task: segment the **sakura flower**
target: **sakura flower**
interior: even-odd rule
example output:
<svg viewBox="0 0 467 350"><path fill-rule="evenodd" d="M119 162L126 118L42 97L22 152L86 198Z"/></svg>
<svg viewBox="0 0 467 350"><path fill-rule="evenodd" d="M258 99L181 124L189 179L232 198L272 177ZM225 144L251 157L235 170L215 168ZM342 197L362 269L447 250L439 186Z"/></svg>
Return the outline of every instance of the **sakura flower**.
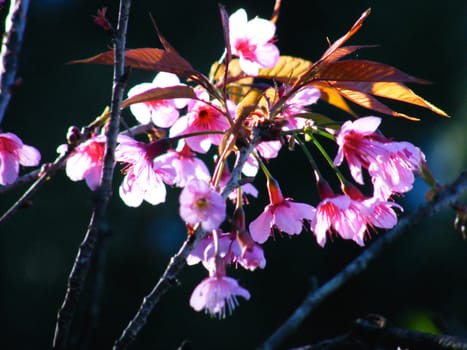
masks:
<svg viewBox="0 0 467 350"><path fill-rule="evenodd" d="M313 220L315 213L315 208L310 205L303 203L292 202L291 198L284 198L276 181L274 180L268 180L268 188L270 204L266 206L262 214L255 219L249 226L250 233L253 240L261 244L267 240L271 234L271 231L275 228L290 235L299 234L302 230L303 220Z"/></svg>
<svg viewBox="0 0 467 350"><path fill-rule="evenodd" d="M193 178L201 179L207 181L210 179L210 173L205 163L201 159L197 158L187 145L181 139L180 144L180 150L169 150L165 156L166 161L170 163L175 170L176 176L173 182L179 187L184 187L187 183L187 182Z"/></svg>
<svg viewBox="0 0 467 350"><path fill-rule="evenodd" d="M308 124L312 124L312 121L305 118L299 117L293 117L296 115L309 112L305 107L315 103L319 100L320 96L320 91L318 88L311 86L306 86L297 91L292 97L287 100L286 104L286 108L281 112L281 116L286 120L287 124L282 128L285 130L302 129Z"/></svg>
<svg viewBox="0 0 467 350"><path fill-rule="evenodd" d="M226 116L221 113L219 102L215 101L209 105L209 96L207 92L203 90L196 90L198 100L191 100L188 104L188 113L184 116L180 117L170 129L170 137L187 134L205 132L206 134L202 135L187 137L185 141L188 146L193 150L200 153L206 153L210 148L212 144L219 145L223 136L222 134L209 134L209 132L216 131L224 131L229 128L229 123ZM232 101L228 101L227 106L232 116L236 108Z"/></svg>
<svg viewBox="0 0 467 350"><path fill-rule="evenodd" d="M229 17L230 43L232 54L240 58L239 62L242 69L246 74L254 76L258 75L259 68L271 68L276 64L279 58L279 49L272 43L276 28L273 22L259 18L254 18L248 22L246 10L240 9L234 13Z"/></svg>
<svg viewBox="0 0 467 350"><path fill-rule="evenodd" d="M367 216L367 208L358 202L352 201L350 197L346 195L337 196L323 199L316 208L316 214L311 223L311 228L315 235L318 244L324 248L326 241L326 234L332 229L340 236L345 239L352 239L358 244L364 246L364 235L366 230Z"/></svg>
<svg viewBox="0 0 467 350"><path fill-rule="evenodd" d="M397 215L394 210L393 207L403 210L401 206L396 203L388 201L383 201L377 196L363 200L365 201L361 202L368 208L368 215L367 219L369 224L375 227L386 229L390 229L394 227L397 223Z"/></svg>
<svg viewBox="0 0 467 350"><path fill-rule="evenodd" d="M223 275L225 276L211 276L203 280L194 290L190 298L190 305L197 311L204 310L213 316L217 316L223 319L226 315L226 308L229 315L232 312L238 304L237 296L240 296L248 300L250 299L250 293L238 284L238 281L230 277Z"/></svg>
<svg viewBox="0 0 467 350"><path fill-rule="evenodd" d="M168 99L164 100L159 100L137 103L130 106L130 110L137 120L142 124L147 124L152 121L156 126L166 128L172 126L179 117L179 113L178 109L185 107L188 101L187 99ZM179 79L175 74L163 72L159 72L151 83L142 83L135 86L128 91L128 96L131 97L142 93L148 90L158 87L165 87L182 85Z"/></svg>
<svg viewBox="0 0 467 350"><path fill-rule="evenodd" d="M376 162L370 163L368 171L372 178L376 191L380 194L380 198L387 199L393 193L404 193L411 190L415 179L414 172L420 170L420 164L425 161L425 157L421 150L408 142L392 142L387 144L387 153L378 157Z"/></svg>
<svg viewBox="0 0 467 350"><path fill-rule="evenodd" d="M135 140L126 136L120 136L118 145L115 154L117 161L126 163L127 167L125 168L126 174L119 189L120 196L127 206L134 207L138 207L144 200L153 205L165 202L166 192L165 183L173 185L176 174L171 164L167 162L161 154L168 149L168 145L167 140L163 139L147 144Z"/></svg>
<svg viewBox="0 0 467 350"><path fill-rule="evenodd" d="M180 202L180 215L187 224L195 224L200 222L203 229L207 231L211 231L219 227L225 219L226 213L226 205L224 200L220 194L210 188L209 184L205 181L197 179L190 180L182 191L179 198Z"/></svg>
<svg viewBox="0 0 467 350"><path fill-rule="evenodd" d="M334 161L335 165L340 165L345 157L350 169L352 176L358 183L363 184L362 167L367 169L372 178L373 182L381 194L381 198L386 199L393 193L403 193L409 191L412 187L414 180L414 176L413 172L420 170L420 163L425 160L424 154L415 146L407 142L392 142L376 132L381 120L379 117L366 117L353 121L348 121L343 124L339 133L336 139L339 149Z"/></svg>
<svg viewBox="0 0 467 350"><path fill-rule="evenodd" d="M19 137L12 133L0 133L0 184L5 185L10 184L15 182L18 176L19 170L19 165L28 166L35 166L39 164L41 156L38 150L31 146L23 144L22 140Z"/></svg>
<svg viewBox="0 0 467 350"><path fill-rule="evenodd" d="M76 147L68 158L66 164L66 175L73 181L79 181L84 179L88 187L93 191L99 186L102 175L104 155L105 151L106 137L105 135L98 135L92 137L88 140L80 144ZM57 148L57 152L62 153L67 147L66 145L62 145Z"/></svg>

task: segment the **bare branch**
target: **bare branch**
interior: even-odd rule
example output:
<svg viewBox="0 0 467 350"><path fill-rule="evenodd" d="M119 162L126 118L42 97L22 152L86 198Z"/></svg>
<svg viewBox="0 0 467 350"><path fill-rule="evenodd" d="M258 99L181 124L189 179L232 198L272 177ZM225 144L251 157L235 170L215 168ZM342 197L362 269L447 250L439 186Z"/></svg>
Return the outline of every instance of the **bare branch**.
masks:
<svg viewBox="0 0 467 350"><path fill-rule="evenodd" d="M467 171L463 171L455 182L441 190L433 200L427 203L418 206L414 213L400 220L397 226L370 245L366 250L350 263L340 272L319 288L309 293L303 302L276 332L261 345L258 349L273 349L278 347L287 337L291 335L316 307L326 298L341 287L345 283L352 278L363 272L373 260L377 257L406 230L420 221L429 217L457 201L460 197L467 189Z"/></svg>
<svg viewBox="0 0 467 350"><path fill-rule="evenodd" d="M384 317L377 315L370 315L364 318L358 319L354 322L350 331L334 338L321 341L317 343L292 349L295 350L328 350L363 349L394 349L398 348L405 349L428 349L451 350L463 350L467 349L467 339L455 336L431 334L419 332L397 327L390 324Z"/></svg>
<svg viewBox="0 0 467 350"><path fill-rule="evenodd" d="M113 82L110 118L106 134L107 139L101 183L96 192L96 201L87 232L85 237L79 248L78 254L69 277L67 291L62 305L58 313L53 345L53 349L63 349L67 347L71 325L84 285L85 280L95 253L96 242L100 239L99 235L101 226L105 224L105 215L108 203L112 193L112 184L115 161L114 153L120 124L120 107L122 102L126 80L125 69L125 56L126 36L131 0L120 0L119 20L114 43L115 52Z"/></svg>
<svg viewBox="0 0 467 350"><path fill-rule="evenodd" d="M24 31L25 30L27 13L29 6L29 0L11 0L9 11L5 21L5 30L0 57L0 125L3 119L11 97L11 89L15 83L18 60L18 56L21 49Z"/></svg>

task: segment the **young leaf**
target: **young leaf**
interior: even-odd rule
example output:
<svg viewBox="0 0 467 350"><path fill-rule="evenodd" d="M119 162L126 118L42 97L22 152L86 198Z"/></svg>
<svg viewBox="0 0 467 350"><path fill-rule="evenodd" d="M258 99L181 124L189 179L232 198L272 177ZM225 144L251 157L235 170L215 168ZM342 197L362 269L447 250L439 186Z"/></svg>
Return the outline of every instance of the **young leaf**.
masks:
<svg viewBox="0 0 467 350"><path fill-rule="evenodd" d="M395 117L400 117L414 121L419 121L419 118L409 116L405 114L394 111L378 100L370 95L367 94L360 91L352 90L337 86L334 86L340 94L346 98L350 101L356 104L371 110L382 113L394 116Z"/></svg>
<svg viewBox="0 0 467 350"><path fill-rule="evenodd" d="M411 104L428 109L437 114L446 117L450 117L447 113L416 94L404 84L395 82L376 82L372 83L362 82L339 82L338 86L359 91L376 96L386 98Z"/></svg>
<svg viewBox="0 0 467 350"><path fill-rule="evenodd" d="M312 65L312 62L304 59L291 56L280 56L278 62L274 67L270 68L263 68L259 70L258 78L262 78L276 80L285 83L289 83L293 82L298 78L305 72L309 70Z"/></svg>
<svg viewBox="0 0 467 350"><path fill-rule="evenodd" d="M362 60L345 60L343 61L333 62L321 68L313 78L313 79L337 81L353 81L358 82L362 81L371 82L403 82L424 83L428 83L427 81L413 77L391 66L372 61Z"/></svg>
<svg viewBox="0 0 467 350"><path fill-rule="evenodd" d="M179 85L181 86L177 86L165 87L164 88L158 87L150 89L142 93L133 96L129 98L122 102L121 107L122 109L134 104L144 102L159 100L179 98L188 98L195 99L196 95L191 87Z"/></svg>
<svg viewBox="0 0 467 350"><path fill-rule="evenodd" d="M161 49L155 48L140 48L138 49L134 49L126 50L125 55L125 65L132 68L157 72L162 71L177 74L182 76L189 77L196 73L189 63L178 54L176 53ZM90 64L99 64L112 65L114 60L114 51L108 51L89 58L71 61L71 64L81 63Z"/></svg>
<svg viewBox="0 0 467 350"><path fill-rule="evenodd" d="M317 87L321 93L320 99L356 117L357 115L353 112L339 92L327 82L314 82L310 85Z"/></svg>

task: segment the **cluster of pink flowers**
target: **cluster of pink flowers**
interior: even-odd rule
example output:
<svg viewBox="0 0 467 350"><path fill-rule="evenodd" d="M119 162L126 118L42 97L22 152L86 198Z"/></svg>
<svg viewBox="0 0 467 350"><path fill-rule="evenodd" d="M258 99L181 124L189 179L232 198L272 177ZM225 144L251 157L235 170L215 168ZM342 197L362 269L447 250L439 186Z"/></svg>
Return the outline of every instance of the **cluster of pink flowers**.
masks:
<svg viewBox="0 0 467 350"><path fill-rule="evenodd" d="M225 93L225 100L216 99L204 86L194 86L196 98L191 99L179 98L142 102L131 105L131 112L138 123L151 125L156 131L148 143L123 134L118 137L115 158L122 166L123 179L119 189L120 198L130 207L139 207L145 201L153 206L166 202L167 186L180 187L179 213L191 235L202 230L207 234L193 250L186 261L191 265L201 262L209 274L193 291L189 304L196 310L205 310L212 315L223 317L235 308L238 296L248 300L251 294L233 278L227 276L227 267L233 266L251 270L265 267L266 261L262 245L277 233L297 236L306 228L311 229L319 246L324 246L328 237L337 236L363 246L371 230L393 228L397 222L397 210L403 209L391 200L394 195L408 192L413 187L414 175L425 161L423 153L410 143L390 141L377 131L382 119L372 116L345 122L338 132L332 132L306 117L310 107L320 99L320 90L312 85L305 85L296 90L292 85L275 83L277 97L284 102L273 115L268 115L267 108L255 110L238 125L238 95ZM319 173L319 169L314 169L321 201L315 205L295 202L292 198L284 197L278 182L266 169L266 161L277 157L286 144L296 144L294 137L303 137L305 129L326 131L330 137L335 139L337 150L333 167L339 167L346 161L351 176L358 186L364 184L364 170L371 179L374 191L371 197L364 196L356 186L341 177L342 194L335 193ZM258 17L248 21L246 11L241 9L230 16L230 51L238 60L244 77L256 77L262 69L274 67L280 58L274 38L276 26L270 21ZM229 131L236 130L251 142L254 128L269 128L268 137L262 136L241 170L250 182L238 183L236 190L226 195L222 192L231 177L227 160L228 152L219 151L214 163L215 169L211 172L206 164L198 155L206 154L216 146L226 147L230 139L224 139ZM101 180L106 141L106 137L97 131L93 137L75 147L66 164L66 173L72 181L85 180L90 190L97 190ZM34 148L24 145L14 134L0 134L0 184L13 183L17 177L19 164L29 166L38 164L40 155ZM261 213L247 225L244 209L248 203L247 195L256 197L258 191L251 183L260 169L265 173L269 202ZM127 91L130 98L153 88L183 86L178 77L171 73L159 72L151 83L142 83ZM232 215L228 214L228 199L236 207ZM241 145L240 141L229 149L234 154ZM273 105L276 101L268 100L266 106ZM60 146L58 151L63 152L67 146Z"/></svg>

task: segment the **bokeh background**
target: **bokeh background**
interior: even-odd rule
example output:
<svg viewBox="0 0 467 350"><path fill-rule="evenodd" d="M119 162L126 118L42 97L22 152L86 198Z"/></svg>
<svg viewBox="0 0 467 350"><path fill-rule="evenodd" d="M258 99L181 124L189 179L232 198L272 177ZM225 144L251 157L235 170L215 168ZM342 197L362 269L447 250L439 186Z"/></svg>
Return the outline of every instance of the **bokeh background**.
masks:
<svg viewBox="0 0 467 350"><path fill-rule="evenodd" d="M452 181L467 164L466 139L467 90L466 81L467 7L464 1L393 0L389 1L306 1L283 1L277 32L280 53L316 60L327 47L326 37L333 41L345 33L366 8L372 7L373 12L359 33L351 39L350 44L379 44L378 48L359 51L358 57L387 63L416 76L433 81L433 85L411 86L416 92L452 115L449 120L406 105L397 107L422 119L416 123L384 116L382 131L388 136L414 143L424 150L434 173L443 184ZM415 226L363 273L327 299L286 343L289 347L314 342L347 331L355 318L371 313L381 314L399 326L422 331L443 332L467 336L467 242L452 228L453 212L445 211ZM118 1L90 0L32 0L18 74L22 82L16 89L2 126L3 130L16 133L27 143L40 149L45 162L56 158L56 147L64 142L69 125L86 125L110 102L112 67L65 64L70 60L88 57L108 49L109 37L93 23L91 16L102 6L108 6L110 18L116 20ZM336 240L319 249L311 233L305 232L296 238L280 237L265 244L267 269L255 272L231 271L252 294L250 302L242 301L232 316L222 321L192 310L188 303L191 292L206 273L200 266L186 268L180 277L181 286L172 289L157 307L134 345L134 349L174 349L186 339L196 349L251 349L264 341L290 314L314 285L324 283L363 250L353 243ZM3 349L50 349L57 311L63 300L68 275L87 226L92 207L92 195L84 183L73 183L61 171L33 197L33 205L20 211L0 227L0 336ZM87 290L75 326L83 332L75 341L76 348L108 349L135 313L142 299L152 288L185 236L184 227L177 211L179 189L171 189L166 204L154 207L145 203L138 209L127 208L117 196L112 199L108 213L110 236L107 240L99 323L92 338L84 337L89 325L89 315L84 312L93 288ZM217 1L134 1L129 24L128 48L160 46L148 16L151 12L164 35L180 53L202 72L208 72L211 63L220 56L223 46ZM280 182L286 195L314 204L317 200L310 170L302 154L284 151L279 158L271 162L271 170ZM270 17L273 1L252 1L222 1L230 14L242 6L250 16ZM427 186L418 181L413 191L400 199L408 214L424 199ZM257 183L261 196L249 207L248 218L256 217L267 202L262 176ZM21 188L0 196L0 210L5 211L26 188ZM153 79L152 73L133 71L128 86ZM316 108L333 116L336 111L320 104ZM135 121L126 110L123 115L129 124ZM122 176L116 173L115 193Z"/></svg>

